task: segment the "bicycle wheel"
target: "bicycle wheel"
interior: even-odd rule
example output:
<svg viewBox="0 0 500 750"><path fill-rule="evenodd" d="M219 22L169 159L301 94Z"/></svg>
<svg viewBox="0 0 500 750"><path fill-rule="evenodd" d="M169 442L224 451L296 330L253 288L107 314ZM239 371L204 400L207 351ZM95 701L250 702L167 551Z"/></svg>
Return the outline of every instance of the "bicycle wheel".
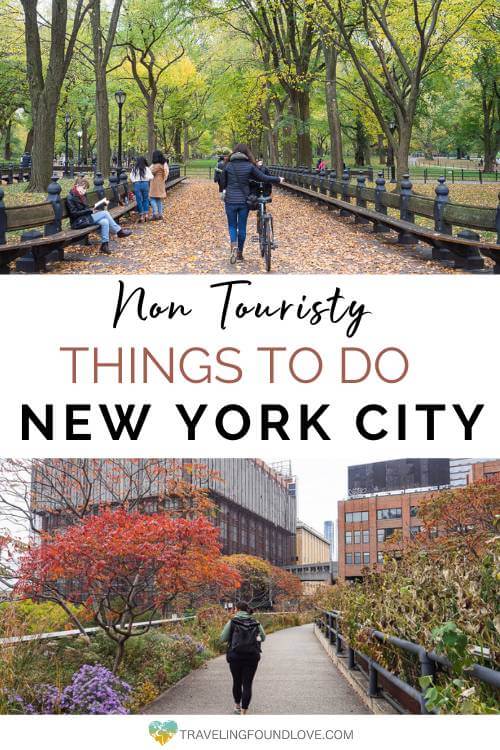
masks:
<svg viewBox="0 0 500 750"><path fill-rule="evenodd" d="M265 247L265 241L264 224L263 219L266 215L261 212L260 208L258 214L257 220L258 219L257 223L259 239L259 245L261 257L264 257Z"/></svg>
<svg viewBox="0 0 500 750"><path fill-rule="evenodd" d="M274 245L273 226L272 218L271 214L267 214L264 218L264 229L263 233L264 237L264 258L267 272L270 272L271 268L271 261L272 249Z"/></svg>

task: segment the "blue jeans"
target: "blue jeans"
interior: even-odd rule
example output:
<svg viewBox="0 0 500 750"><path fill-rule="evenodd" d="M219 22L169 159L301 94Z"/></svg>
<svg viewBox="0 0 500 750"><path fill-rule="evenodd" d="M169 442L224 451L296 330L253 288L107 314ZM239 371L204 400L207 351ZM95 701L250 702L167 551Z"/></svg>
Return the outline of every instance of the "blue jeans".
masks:
<svg viewBox="0 0 500 750"><path fill-rule="evenodd" d="M238 250L242 251L246 239L247 223L249 211L249 207L245 204L236 204L226 203L225 207L228 223L229 233L231 242L238 242Z"/></svg>
<svg viewBox="0 0 500 750"><path fill-rule="evenodd" d="M153 215L157 215L162 216L163 214L163 203L161 198L150 197L150 201L152 206Z"/></svg>
<svg viewBox="0 0 500 750"><path fill-rule="evenodd" d="M149 207L149 181L139 181L133 183L133 190L136 198L137 204L137 209L139 214L143 215L148 213Z"/></svg>
<svg viewBox="0 0 500 750"><path fill-rule="evenodd" d="M110 231L116 234L121 228L119 224L118 225L108 211L97 211L92 214L92 218L94 222L100 225L101 230L101 242L108 242L109 240Z"/></svg>

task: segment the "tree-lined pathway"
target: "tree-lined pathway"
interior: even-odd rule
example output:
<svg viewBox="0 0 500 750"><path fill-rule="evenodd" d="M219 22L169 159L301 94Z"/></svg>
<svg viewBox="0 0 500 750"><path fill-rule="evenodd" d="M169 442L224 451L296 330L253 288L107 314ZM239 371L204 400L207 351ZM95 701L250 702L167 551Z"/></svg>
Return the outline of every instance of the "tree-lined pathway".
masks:
<svg viewBox="0 0 500 750"><path fill-rule="evenodd" d="M99 255L96 246L68 249L65 262L51 264L50 271L56 273L260 273L265 271L256 243L252 241L255 231L256 219L255 212L249 215L245 262L234 266L229 264L229 244L225 212L215 184L207 180L190 178L169 192L165 204L165 221L133 226L134 232L129 238L111 243L112 256ZM436 262L425 260L413 250L384 242L370 234L369 230L352 225L349 219L340 219L329 212L326 208L284 191L276 189L271 207L275 225L275 236L278 246L273 256L273 271L279 273L412 273L420 274L453 272Z"/></svg>
<svg viewBox="0 0 500 750"><path fill-rule="evenodd" d="M368 714L368 710L331 661L314 634L312 625L305 625L276 632L268 636L262 646L262 656L253 685L253 696L249 712L255 714ZM206 666L192 672L148 706L144 713L153 714L227 714L232 712L233 706L231 690L232 682L225 656L220 656L208 662Z"/></svg>

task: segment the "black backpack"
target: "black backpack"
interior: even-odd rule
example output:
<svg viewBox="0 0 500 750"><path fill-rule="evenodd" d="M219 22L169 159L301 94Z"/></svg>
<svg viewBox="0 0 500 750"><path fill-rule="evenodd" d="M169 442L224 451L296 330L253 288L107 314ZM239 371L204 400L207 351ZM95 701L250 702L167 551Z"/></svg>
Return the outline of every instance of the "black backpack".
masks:
<svg viewBox="0 0 500 750"><path fill-rule="evenodd" d="M234 617L231 623L230 644L229 651L240 656L253 656L261 654L260 643L257 639L259 634L259 623L251 618L238 619Z"/></svg>

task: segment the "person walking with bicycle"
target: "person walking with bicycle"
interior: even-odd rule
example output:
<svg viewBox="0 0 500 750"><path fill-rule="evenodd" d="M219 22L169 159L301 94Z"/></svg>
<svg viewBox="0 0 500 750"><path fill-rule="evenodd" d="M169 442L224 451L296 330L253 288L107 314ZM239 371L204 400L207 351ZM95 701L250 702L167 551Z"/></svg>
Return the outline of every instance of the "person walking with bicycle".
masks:
<svg viewBox="0 0 500 750"><path fill-rule="evenodd" d="M243 250L246 237L248 214L252 204L256 203L256 196L251 195L250 181L279 184L284 181L283 178L267 175L257 168L254 156L246 144L237 144L229 158L220 176L219 184L224 192L224 200L231 245L231 260L243 261Z"/></svg>
<svg viewBox="0 0 500 750"><path fill-rule="evenodd" d="M220 636L221 641L228 644L226 656L233 680L233 686L232 691L235 704L234 713L243 715L247 713L252 695L252 685L261 655L261 644L265 639L265 633L261 624L252 617L251 610L247 602L241 601L236 603L236 613L232 619L227 622Z"/></svg>

